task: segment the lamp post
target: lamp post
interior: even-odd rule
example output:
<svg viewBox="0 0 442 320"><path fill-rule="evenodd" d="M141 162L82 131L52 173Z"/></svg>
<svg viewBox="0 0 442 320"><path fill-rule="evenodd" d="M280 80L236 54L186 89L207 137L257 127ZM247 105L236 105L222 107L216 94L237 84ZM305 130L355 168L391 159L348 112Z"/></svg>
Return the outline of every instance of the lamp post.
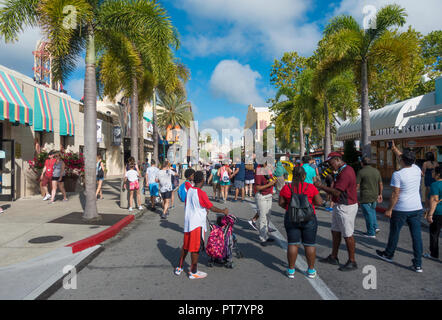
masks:
<svg viewBox="0 0 442 320"><path fill-rule="evenodd" d="M312 131L312 129L308 126L307 125L304 129L304 132L306 136L306 147L307 155L309 155L309 137Z"/></svg>

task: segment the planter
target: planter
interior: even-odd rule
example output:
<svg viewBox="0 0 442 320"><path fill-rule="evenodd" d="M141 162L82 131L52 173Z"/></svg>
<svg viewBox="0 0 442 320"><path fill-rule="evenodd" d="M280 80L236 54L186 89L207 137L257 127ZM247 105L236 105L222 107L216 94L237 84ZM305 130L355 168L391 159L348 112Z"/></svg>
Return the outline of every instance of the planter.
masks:
<svg viewBox="0 0 442 320"><path fill-rule="evenodd" d="M64 180L64 184L66 192L76 192L76 188L78 179L78 176L66 176Z"/></svg>

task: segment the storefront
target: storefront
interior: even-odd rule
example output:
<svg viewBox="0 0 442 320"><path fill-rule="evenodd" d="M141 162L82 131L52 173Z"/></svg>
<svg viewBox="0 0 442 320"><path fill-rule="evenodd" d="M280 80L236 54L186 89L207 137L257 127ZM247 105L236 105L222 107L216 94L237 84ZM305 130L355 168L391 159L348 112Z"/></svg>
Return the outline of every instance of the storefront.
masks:
<svg viewBox="0 0 442 320"><path fill-rule="evenodd" d="M388 142L394 140L395 144L401 149L406 148L411 148L416 152L417 160L417 164L420 165L425 161L425 154L428 152L433 152L438 162L442 163L442 78L436 79L436 91L431 93L396 103L374 111L370 112L371 137L370 135L372 161L376 164L384 179L389 179L394 171L399 169L399 161L389 147ZM361 124L360 118L353 120L346 120L338 130L337 140L360 140Z"/></svg>
<svg viewBox="0 0 442 320"><path fill-rule="evenodd" d="M40 193L37 174L30 168L29 164L41 151L59 150L63 152L79 153L84 145L84 116L82 103L65 94L36 83L33 79L0 65L0 159L1 179L0 200L13 200L38 194ZM97 113L97 117L102 120L101 140L97 142L97 148L105 153L105 157L109 166L108 170L111 175L122 174L123 170L121 147L112 146L112 132L114 124L112 118L102 114Z"/></svg>

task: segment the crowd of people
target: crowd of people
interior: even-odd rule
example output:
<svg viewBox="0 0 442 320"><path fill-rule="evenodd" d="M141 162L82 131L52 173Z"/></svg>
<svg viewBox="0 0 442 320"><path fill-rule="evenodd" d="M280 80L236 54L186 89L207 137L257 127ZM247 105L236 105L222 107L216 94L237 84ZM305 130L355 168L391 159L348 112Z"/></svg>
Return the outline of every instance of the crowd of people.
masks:
<svg viewBox="0 0 442 320"><path fill-rule="evenodd" d="M227 162L203 165L201 171L185 169L183 186L186 190L184 240L179 264L175 270L175 274L181 274L185 257L191 252L191 261L190 279L204 278L207 274L198 270L197 263L206 230L206 215L209 210L228 215L228 210L215 207L212 202L226 203L232 194L231 202L250 200L255 201L257 209L255 215L247 222L258 232L260 244L265 247L275 240L271 235L270 221L273 200L277 200L278 205L286 211L284 222L288 242L287 257L288 261L287 276L293 279L299 246L304 245L308 266L307 277L314 278L318 274L315 268L316 254L316 237L318 226L315 207L320 206L331 212L331 236L332 246L330 255L318 261L338 266L340 271L350 271L358 269L355 252L356 244L354 236L356 214L360 208L366 223L365 237L375 239L380 230L377 221L376 206L383 202L383 183L380 173L366 156L361 159L362 168L356 173L352 166L344 162L342 153L331 152L319 169L314 159L308 156L303 157L300 162L295 162L289 173L280 161L269 160L262 164L253 161L245 163L239 159L233 163ZM415 153L408 149L401 151L392 142L392 150L400 161L401 169L393 173L391 181L392 194L385 216L391 219L388 241L384 250L375 250L380 259L392 262L402 226L406 223L410 229L413 253L412 270L422 273L422 258L439 259L438 241L442 222L442 205L439 200L442 195L442 179L439 166L429 154L422 170L417 166ZM162 204L161 218L166 220L174 204L175 194L180 186L179 180L183 172L181 165L173 165L167 160L158 167L154 160L139 167L131 157L127 165L124 184L128 183L130 192L129 211L133 208L134 193L140 210L144 204L140 202L140 192L150 191L150 209L155 211L158 201ZM430 251L424 255L421 232L421 217L423 213L430 224ZM348 258L344 264L339 263L338 255L342 237L346 246ZM422 177L427 189L424 209L421 201L420 188ZM212 186L214 194L211 198L202 190L205 183ZM55 177L62 177L63 165L58 164L53 168ZM101 164L97 158L97 182ZM289 174L292 181L286 181Z"/></svg>

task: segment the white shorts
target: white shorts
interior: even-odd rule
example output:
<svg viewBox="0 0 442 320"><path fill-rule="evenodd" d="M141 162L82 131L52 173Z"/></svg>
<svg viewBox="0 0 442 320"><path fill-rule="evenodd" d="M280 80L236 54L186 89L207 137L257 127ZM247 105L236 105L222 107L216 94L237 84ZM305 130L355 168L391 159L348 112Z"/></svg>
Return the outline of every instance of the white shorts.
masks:
<svg viewBox="0 0 442 320"><path fill-rule="evenodd" d="M245 184L247 185L256 183L255 182L255 180L253 179L251 180L245 180Z"/></svg>
<svg viewBox="0 0 442 320"><path fill-rule="evenodd" d="M358 204L348 205L344 205L340 204L333 207L332 219L331 230L342 233L343 237L347 238L352 236L354 232L354 228L356 215L358 211Z"/></svg>

